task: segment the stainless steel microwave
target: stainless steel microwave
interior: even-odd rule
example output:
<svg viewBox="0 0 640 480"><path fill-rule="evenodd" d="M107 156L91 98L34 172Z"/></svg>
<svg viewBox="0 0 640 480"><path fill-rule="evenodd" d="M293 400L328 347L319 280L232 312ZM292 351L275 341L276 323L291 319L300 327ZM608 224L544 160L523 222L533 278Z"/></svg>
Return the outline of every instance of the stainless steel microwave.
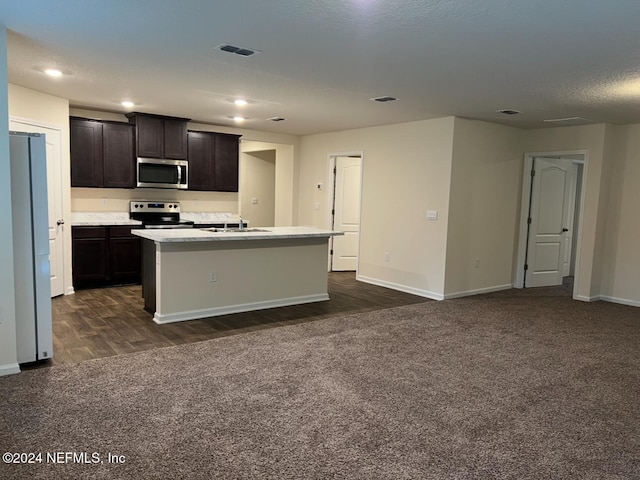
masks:
<svg viewBox="0 0 640 480"><path fill-rule="evenodd" d="M137 158L137 187L152 188L188 189L188 162L184 160L152 159L151 158Z"/></svg>

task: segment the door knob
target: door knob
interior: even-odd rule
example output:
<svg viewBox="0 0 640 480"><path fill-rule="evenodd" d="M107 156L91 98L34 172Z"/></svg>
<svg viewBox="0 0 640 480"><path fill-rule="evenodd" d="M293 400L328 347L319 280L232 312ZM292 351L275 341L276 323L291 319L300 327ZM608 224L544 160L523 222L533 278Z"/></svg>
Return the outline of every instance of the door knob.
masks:
<svg viewBox="0 0 640 480"><path fill-rule="evenodd" d="M563 234L564 232L568 232L569 231L568 228L563 228L562 230Z"/></svg>
<svg viewBox="0 0 640 480"><path fill-rule="evenodd" d="M63 219L59 219L57 222L57 225L63 225L65 223Z"/></svg>

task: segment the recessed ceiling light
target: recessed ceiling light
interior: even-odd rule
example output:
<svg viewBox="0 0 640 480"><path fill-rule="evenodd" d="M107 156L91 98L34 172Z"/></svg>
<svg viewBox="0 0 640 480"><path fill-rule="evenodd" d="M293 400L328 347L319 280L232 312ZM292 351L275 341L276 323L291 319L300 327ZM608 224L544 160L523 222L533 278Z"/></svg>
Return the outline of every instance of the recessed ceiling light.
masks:
<svg viewBox="0 0 640 480"><path fill-rule="evenodd" d="M245 99L239 98L234 101L235 105L242 106L247 105L248 102Z"/></svg>
<svg viewBox="0 0 640 480"><path fill-rule="evenodd" d="M240 116L234 116L233 119L234 121L239 122L239 123L244 121L245 119L244 117Z"/></svg>
<svg viewBox="0 0 640 480"><path fill-rule="evenodd" d="M135 106L134 102L130 101L122 101L121 104L123 106L126 108L130 108Z"/></svg>
<svg viewBox="0 0 640 480"><path fill-rule="evenodd" d="M52 77L58 77L62 76L62 72L60 70L54 69L46 69L44 72L48 75Z"/></svg>

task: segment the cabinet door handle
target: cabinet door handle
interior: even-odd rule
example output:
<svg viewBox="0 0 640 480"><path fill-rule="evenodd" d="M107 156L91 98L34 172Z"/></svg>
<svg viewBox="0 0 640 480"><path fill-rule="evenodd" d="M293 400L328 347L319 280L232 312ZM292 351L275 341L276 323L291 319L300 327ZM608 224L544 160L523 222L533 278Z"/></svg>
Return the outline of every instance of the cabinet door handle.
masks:
<svg viewBox="0 0 640 480"><path fill-rule="evenodd" d="M178 166L176 166L177 170L177 182L179 186L181 183L181 168L178 164Z"/></svg>
<svg viewBox="0 0 640 480"><path fill-rule="evenodd" d="M64 225L64 223L65 223L63 219L59 219L57 222L57 225Z"/></svg>

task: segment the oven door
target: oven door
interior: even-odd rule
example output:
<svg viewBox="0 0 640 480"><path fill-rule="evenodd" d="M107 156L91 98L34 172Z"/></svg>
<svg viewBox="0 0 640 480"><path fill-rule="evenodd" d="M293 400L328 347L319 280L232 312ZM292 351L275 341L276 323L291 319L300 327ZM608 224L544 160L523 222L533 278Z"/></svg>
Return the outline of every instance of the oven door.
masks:
<svg viewBox="0 0 640 480"><path fill-rule="evenodd" d="M183 160L176 160L137 158L137 187L154 188L188 189L188 162Z"/></svg>

